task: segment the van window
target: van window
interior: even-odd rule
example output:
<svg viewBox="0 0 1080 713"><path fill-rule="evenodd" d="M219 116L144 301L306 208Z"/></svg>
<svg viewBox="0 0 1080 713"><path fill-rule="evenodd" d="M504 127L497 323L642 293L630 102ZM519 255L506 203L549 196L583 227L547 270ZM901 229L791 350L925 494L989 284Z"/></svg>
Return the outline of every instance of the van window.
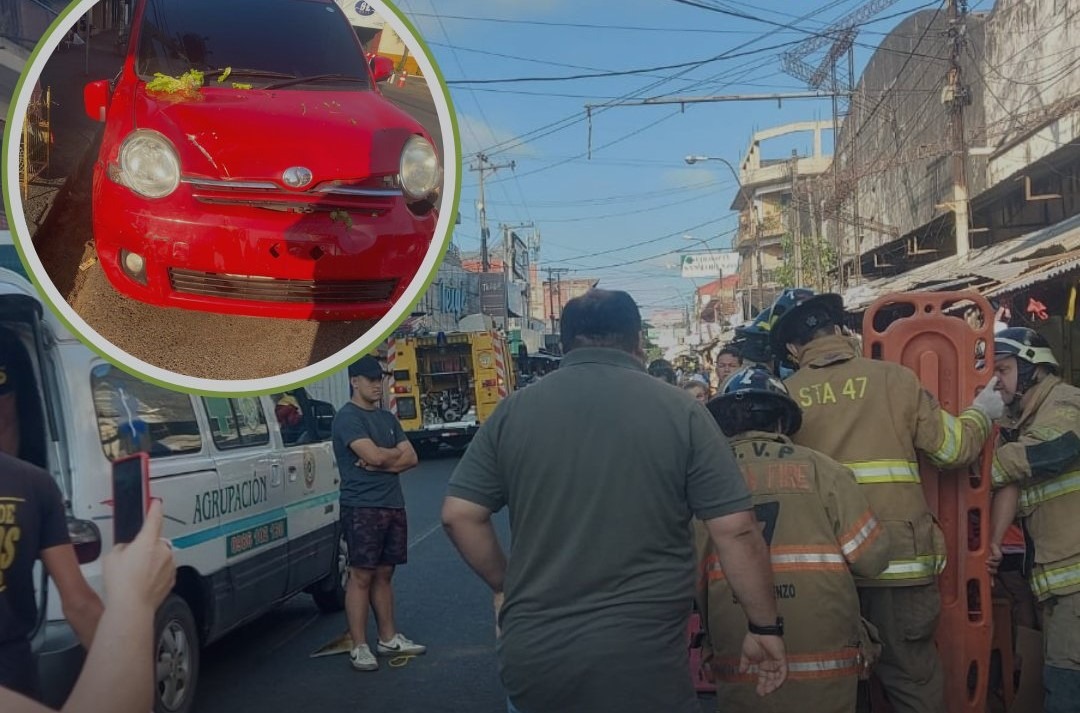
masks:
<svg viewBox="0 0 1080 713"><path fill-rule="evenodd" d="M100 438L104 454L111 460L146 451L152 458L199 452L202 448L202 441L190 396L148 383L110 365L97 365L91 371L91 384Z"/></svg>
<svg viewBox="0 0 1080 713"><path fill-rule="evenodd" d="M218 449L223 450L269 444L269 431L261 402L256 396L243 398L203 398L210 423L212 437Z"/></svg>
<svg viewBox="0 0 1080 713"><path fill-rule="evenodd" d="M334 409L330 404L313 399L303 387L288 392L271 394L271 399L275 407L275 415L285 447L306 445L330 440L329 430L334 414Z"/></svg>

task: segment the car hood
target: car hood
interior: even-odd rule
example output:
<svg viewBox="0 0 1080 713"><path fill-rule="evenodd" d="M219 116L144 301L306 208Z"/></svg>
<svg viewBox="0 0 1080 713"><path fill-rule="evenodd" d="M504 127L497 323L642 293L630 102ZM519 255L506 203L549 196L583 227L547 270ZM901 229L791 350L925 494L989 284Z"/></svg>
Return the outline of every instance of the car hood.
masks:
<svg viewBox="0 0 1080 713"><path fill-rule="evenodd" d="M284 169L299 166L312 170L314 184L329 180L361 179L373 175L397 174L401 149L411 134L426 134L417 122L374 91L237 90L212 87L202 89L195 98L182 98L146 92L145 85L140 85L135 96L135 126L155 130L172 140L180 156L183 175L228 180L271 180L279 183Z"/></svg>

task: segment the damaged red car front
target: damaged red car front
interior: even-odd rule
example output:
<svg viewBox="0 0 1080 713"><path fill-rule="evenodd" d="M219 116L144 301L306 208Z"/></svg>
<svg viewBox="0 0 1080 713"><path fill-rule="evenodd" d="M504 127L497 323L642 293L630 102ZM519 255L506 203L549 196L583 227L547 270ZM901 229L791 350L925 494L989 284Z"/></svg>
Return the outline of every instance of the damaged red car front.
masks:
<svg viewBox="0 0 1080 713"><path fill-rule="evenodd" d="M384 57L369 60L342 11L330 0L155 0L137 5L126 62L116 80L90 83L84 93L87 115L106 123L93 181L93 230L98 258L108 279L122 294L150 304L246 315L315 319L377 319L386 313L415 277L433 239L443 169L433 141L420 123L382 96L376 85L391 69Z"/></svg>

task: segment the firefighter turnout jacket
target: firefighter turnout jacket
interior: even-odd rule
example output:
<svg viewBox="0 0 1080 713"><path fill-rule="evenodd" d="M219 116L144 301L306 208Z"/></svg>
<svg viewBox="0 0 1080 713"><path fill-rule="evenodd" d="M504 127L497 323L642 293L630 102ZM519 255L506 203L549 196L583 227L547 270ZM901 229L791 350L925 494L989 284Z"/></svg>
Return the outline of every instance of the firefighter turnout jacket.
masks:
<svg viewBox="0 0 1080 713"><path fill-rule="evenodd" d="M1063 383L1057 376L1046 376L1029 394L1029 401L1013 428L1002 428L993 459L992 477L995 488L1015 481L1020 487L1019 511L1034 545L1035 555L1030 584L1039 600L1080 592L1080 529L1075 525L1080 513L1080 389Z"/></svg>
<svg viewBox="0 0 1080 713"><path fill-rule="evenodd" d="M770 551L778 609L784 620L789 676L784 686L763 699L755 694L755 675L738 673L741 646L748 624L742 608L735 598L703 524L695 521L699 574L697 602L706 630L702 659L705 666L711 666L717 685L719 711L788 711L804 709L812 701L814 713L851 713L855 708L857 680L864 668L868 642L852 573L871 578L887 566L890 542L850 471L824 455L796 445L783 435L749 432L732 439L733 448L753 498L754 508Z"/></svg>
<svg viewBox="0 0 1080 713"><path fill-rule="evenodd" d="M799 369L785 384L802 409L803 421L794 441L825 454L851 469L876 515L890 533L891 549L888 568L871 578L859 573L858 586L911 586L931 583L946 565L945 539L927 504L921 484L917 451L921 451L938 467L960 467L977 459L992 427L990 421L979 410L967 409L958 417L949 414L920 383L915 373L901 364L863 358L847 337L829 335L806 344L798 353Z"/></svg>

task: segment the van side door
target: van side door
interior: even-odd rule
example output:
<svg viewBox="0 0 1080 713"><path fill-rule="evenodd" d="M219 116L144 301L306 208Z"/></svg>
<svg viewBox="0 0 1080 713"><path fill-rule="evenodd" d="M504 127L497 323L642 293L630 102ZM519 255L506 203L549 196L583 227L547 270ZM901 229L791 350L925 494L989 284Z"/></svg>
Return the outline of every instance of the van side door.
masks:
<svg viewBox="0 0 1080 713"><path fill-rule="evenodd" d="M280 454L274 449L263 403L259 397L222 398L202 397L211 440L211 448L220 478L220 489L202 494L204 509L219 517L227 563L228 621L233 625L257 616L285 595L288 573L287 523L285 508L285 493Z"/></svg>
<svg viewBox="0 0 1080 713"><path fill-rule="evenodd" d="M338 508L340 478L334 456L329 430L315 419L315 400L302 388L271 396L281 440L285 474L286 504L290 561L288 591L296 592L324 578L333 570L337 546L339 513Z"/></svg>

